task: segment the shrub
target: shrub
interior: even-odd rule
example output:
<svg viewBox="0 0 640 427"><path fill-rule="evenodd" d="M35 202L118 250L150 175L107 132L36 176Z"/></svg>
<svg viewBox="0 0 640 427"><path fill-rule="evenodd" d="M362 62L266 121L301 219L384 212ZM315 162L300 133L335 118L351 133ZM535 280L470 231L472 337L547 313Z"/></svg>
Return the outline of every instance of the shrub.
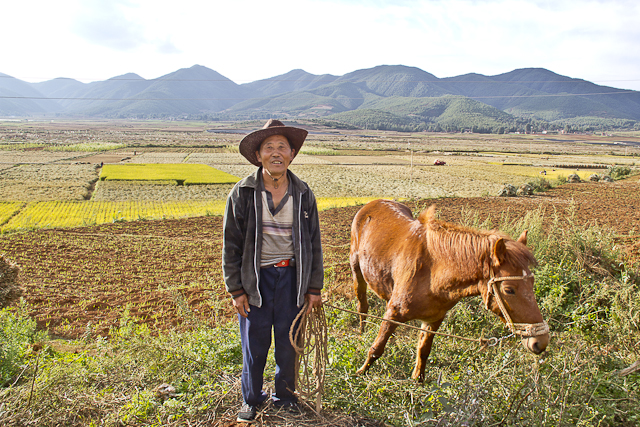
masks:
<svg viewBox="0 0 640 427"><path fill-rule="evenodd" d="M28 316L26 303L22 300L17 310L13 310L6 308L0 310L0 387L6 386L19 380L18 374L25 369L25 365L27 361L32 354L32 345L46 336L43 332L36 332L36 322Z"/></svg>
<svg viewBox="0 0 640 427"><path fill-rule="evenodd" d="M528 184L532 187L534 192L544 192L552 188L551 184L548 179L540 177L536 177L533 181L529 181Z"/></svg>
<svg viewBox="0 0 640 427"><path fill-rule="evenodd" d="M626 177L631 174L631 168L627 166L622 166L612 165L614 166L609 166L607 169L607 174L614 180L622 179L622 178Z"/></svg>

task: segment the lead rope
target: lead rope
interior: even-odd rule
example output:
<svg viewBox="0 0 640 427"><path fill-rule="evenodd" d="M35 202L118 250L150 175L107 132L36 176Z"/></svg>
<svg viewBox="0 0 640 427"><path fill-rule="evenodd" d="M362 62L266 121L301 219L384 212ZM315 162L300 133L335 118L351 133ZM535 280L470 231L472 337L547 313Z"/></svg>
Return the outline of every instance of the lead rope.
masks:
<svg viewBox="0 0 640 427"><path fill-rule="evenodd" d="M289 332L289 339L297 355L295 365L296 378L295 385L299 395L310 401L315 397L315 410L318 415L322 407L322 394L324 390L324 383L328 358L327 324L324 309L325 305L331 308L345 312L388 322L435 335L464 340L478 343L482 349L496 345L505 338L470 338L426 329L398 322L369 314L365 314L335 306L325 302L319 307L315 307L309 315L306 314L308 303L306 302L294 320Z"/></svg>
<svg viewBox="0 0 640 427"><path fill-rule="evenodd" d="M315 307L307 316L308 301L304 305L293 322L289 332L290 341L297 354L295 365L296 378L295 383L299 395L311 402L315 395L315 411L319 414L322 408L322 400L328 355L327 324L323 306Z"/></svg>
<svg viewBox="0 0 640 427"><path fill-rule="evenodd" d="M299 395L310 401L315 396L315 409L318 415L322 407L321 402L328 359L328 347L326 318L323 306L354 314L384 321L435 335L475 342L479 343L482 348L494 346L507 337L499 338L471 338L434 331L379 317L342 308L323 302L322 306L316 307L307 316L308 301L304 305L293 322L289 332L289 339L297 355L295 365L296 378L295 385ZM490 297L494 296L499 307L512 334L529 337L549 333L549 327L545 321L533 324L513 322L498 292L496 283L509 280L524 280L534 275L495 277L491 269L491 277L487 284L486 308L489 309Z"/></svg>

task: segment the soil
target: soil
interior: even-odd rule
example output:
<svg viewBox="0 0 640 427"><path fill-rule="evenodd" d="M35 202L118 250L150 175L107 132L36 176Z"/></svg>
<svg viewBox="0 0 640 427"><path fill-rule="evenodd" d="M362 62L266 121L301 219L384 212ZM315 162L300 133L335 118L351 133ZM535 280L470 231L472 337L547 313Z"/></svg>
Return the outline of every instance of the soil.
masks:
<svg viewBox="0 0 640 427"><path fill-rule="evenodd" d="M40 327L48 329L52 335L71 338L89 334L107 335L111 327L118 326L124 313L145 324L156 334L159 330L188 328L196 324L214 324L221 319L232 317L232 308L224 289L221 267L222 217L200 217L179 220L137 221L69 229L53 229L7 235L0 238L0 253L21 266L19 281L25 289L24 296ZM613 183L594 183L588 182L569 184L533 196L505 198L493 197L465 198L441 198L407 203L415 212L434 203L442 219L453 222L460 222L463 210L476 212L480 221L490 217L497 223L506 212L512 220L521 217L529 211L541 208L549 219L554 212L561 218L571 218L579 224L598 225L614 231L630 258L636 262L640 260L640 242L637 236L640 226L640 183L637 176ZM360 207L350 207L324 211L320 213L325 267L332 270L337 282L331 292L351 299L351 275L348 263L348 252L351 220Z"/></svg>
<svg viewBox="0 0 640 427"><path fill-rule="evenodd" d="M120 152L111 152L103 153L87 156L82 158L83 161L88 162L94 164L105 163L103 164L114 163L119 163L127 159L131 159L133 156L141 154L141 152L127 151Z"/></svg>

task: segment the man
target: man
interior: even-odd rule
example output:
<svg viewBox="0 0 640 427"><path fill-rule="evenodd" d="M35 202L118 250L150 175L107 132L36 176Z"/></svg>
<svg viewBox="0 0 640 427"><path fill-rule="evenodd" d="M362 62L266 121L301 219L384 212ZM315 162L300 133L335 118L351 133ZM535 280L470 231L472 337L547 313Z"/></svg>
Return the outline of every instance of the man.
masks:
<svg viewBox="0 0 640 427"><path fill-rule="evenodd" d="M238 422L252 422L256 416L256 410L268 397L263 390L263 374L273 331L275 346L274 354L276 363L274 405L297 410L297 399L294 393L295 383L295 352L289 340L289 331L294 320L307 300L309 311L322 304L320 292L323 286L323 267L318 214L315 197L310 188L287 168L298 153L307 135L307 130L286 126L278 120L269 120L264 127L245 136L240 143L239 152L251 163L258 167L256 171L236 184L228 196L224 219L223 266L226 288L233 298L233 304L238 314L243 355L242 387L243 405L238 415Z"/></svg>

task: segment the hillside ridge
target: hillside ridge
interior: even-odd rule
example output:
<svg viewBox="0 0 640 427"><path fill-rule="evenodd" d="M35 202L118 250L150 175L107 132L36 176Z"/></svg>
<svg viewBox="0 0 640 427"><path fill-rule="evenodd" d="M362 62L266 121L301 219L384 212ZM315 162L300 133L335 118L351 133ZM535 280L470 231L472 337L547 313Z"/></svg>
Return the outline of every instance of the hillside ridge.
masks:
<svg viewBox="0 0 640 427"><path fill-rule="evenodd" d="M452 77L440 78L419 68L402 65L381 65L336 76L328 74L315 75L298 68L281 75L248 83L239 84L213 70L201 65L194 65L148 81L135 73L128 73L102 81L83 83L67 77L32 84L0 73L0 116L35 117L168 118L218 120L264 119L274 116L289 119L314 119L340 126L360 127L363 123L374 128L412 131L437 130L473 130L494 132L519 130L527 125L550 129L568 127L596 130L615 128L638 128L640 119L640 92L601 86L583 79L564 76L543 68L523 68L492 76L473 73ZM441 111L437 114L431 106L438 104Z"/></svg>

